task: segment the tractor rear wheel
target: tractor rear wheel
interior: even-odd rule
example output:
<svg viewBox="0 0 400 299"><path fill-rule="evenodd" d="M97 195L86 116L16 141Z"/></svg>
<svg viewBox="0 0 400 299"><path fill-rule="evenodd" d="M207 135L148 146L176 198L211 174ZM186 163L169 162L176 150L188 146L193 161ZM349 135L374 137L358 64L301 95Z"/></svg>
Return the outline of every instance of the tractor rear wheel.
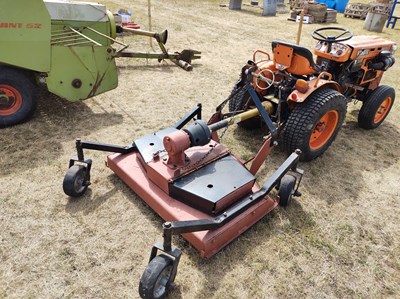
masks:
<svg viewBox="0 0 400 299"><path fill-rule="evenodd" d="M36 108L35 91L35 87L31 80L21 72L13 69L1 67L0 70L0 127L4 127L18 124L28 119L32 115Z"/></svg>
<svg viewBox="0 0 400 299"><path fill-rule="evenodd" d="M252 102L251 97L248 91L250 86L249 84L244 85L238 88L235 86L230 96L229 107L229 112L235 113L243 110L247 110L250 102ZM259 129L262 125L262 121L260 117L255 117L238 123L238 126L244 129L248 130Z"/></svg>
<svg viewBox="0 0 400 299"><path fill-rule="evenodd" d="M343 95L336 91L331 89L325 89L316 91L307 98L305 102L297 105L291 113L285 126L283 138L285 151L289 154L298 149L302 150L301 161L309 161L319 156L326 151L335 138L345 118L347 107L346 99Z"/></svg>
<svg viewBox="0 0 400 299"><path fill-rule="evenodd" d="M361 128L368 129L374 129L378 127L385 119L389 113L394 103L395 97L395 90L389 86L383 85L378 87L369 94L363 104L360 110L358 117L358 123Z"/></svg>

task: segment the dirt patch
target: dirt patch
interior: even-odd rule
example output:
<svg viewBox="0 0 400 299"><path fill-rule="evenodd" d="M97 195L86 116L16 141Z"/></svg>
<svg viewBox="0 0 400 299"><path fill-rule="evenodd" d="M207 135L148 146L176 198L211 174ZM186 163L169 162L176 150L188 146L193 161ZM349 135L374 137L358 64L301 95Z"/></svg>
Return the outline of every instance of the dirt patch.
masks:
<svg viewBox="0 0 400 299"><path fill-rule="evenodd" d="M261 17L261 10L244 6L241 12L219 7L219 1L164 0L153 2L153 30L160 31L168 27L170 36L167 46L172 50L191 48L202 51L202 59L194 62L194 70L190 74L169 63L132 59L118 59L120 83L117 89L83 102L71 103L46 94L40 97L38 109L30 123L0 130L0 232L0 297L19 298L135 298L140 277L147 263L152 244L161 238L161 220L104 165L105 153L90 152L94 161L90 191L82 198L74 201L63 194L61 185L70 157L74 154L74 138L125 145L137 138L172 124L198 103L204 104L204 118L210 117L217 104L228 96L242 66L258 48L270 52L272 39L295 42L298 24L286 20L290 14L279 14L273 18ZM210 260L202 260L194 249L181 238L175 238L173 243L184 251L175 285L169 298L359 298L399 297L400 265L399 191L400 167L400 106L398 100L381 128L368 132L357 127L356 119L360 104L351 105L344 125L335 142L322 157L300 166L306 171L301 196L288 209L277 209ZM223 142L242 157L257 150L263 134L255 132L250 135L236 127L226 133ZM105 2L111 11L125 6L132 11L136 22L146 29L147 1L115 1ZM266 163L259 178L260 183L286 158L282 152L274 151ZM363 20L345 18L339 13L337 26L350 28L354 34L372 34L363 29ZM399 94L399 62L384 75L383 83L394 87ZM133 50L150 51L148 39L140 37L123 37ZM310 36L311 31L322 26L308 23L303 28L301 44L311 49L315 43ZM399 29L385 29L381 36L400 42Z"/></svg>

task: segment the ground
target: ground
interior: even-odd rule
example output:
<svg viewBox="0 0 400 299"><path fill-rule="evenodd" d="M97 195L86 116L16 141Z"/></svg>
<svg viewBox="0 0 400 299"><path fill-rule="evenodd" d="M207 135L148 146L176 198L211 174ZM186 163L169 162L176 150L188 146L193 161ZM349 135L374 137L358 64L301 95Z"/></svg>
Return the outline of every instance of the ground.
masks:
<svg viewBox="0 0 400 299"><path fill-rule="evenodd" d="M136 298L139 279L147 264L152 244L161 238L161 219L104 165L106 153L98 152L87 153L93 158L92 183L86 196L80 199L70 199L62 192L62 181L70 158L74 153L74 138L125 145L142 136L172 124L198 103L203 103L205 119L210 116L218 103L228 96L242 66L256 49L270 51L272 39L295 42L298 24L287 20L289 13L279 14L275 17L262 17L260 9L245 7L240 12L219 6L220 1L153 0L152 18L153 30L158 31L168 28L170 36L167 46L171 51L191 48L202 51L202 58L194 63L193 72L186 72L171 63L133 59L118 59L119 88L83 102L72 103L42 92L36 112L30 122L1 130L0 139L0 261L0 298ZM211 259L204 261L194 249L180 237L173 238L174 244L184 250L171 298L399 298L400 264L400 193L399 189L400 171L400 105L398 100L385 122L377 130L367 131L357 127L357 115L361 103L350 104L345 124L336 140L323 156L309 163L300 163L305 173L300 197L287 209L277 208L249 230ZM264 132L247 133L237 128L230 128L222 140L239 156L249 157L259 146ZM147 1L110 0L105 2L112 12L124 6L133 12L133 19L144 28L148 28ZM339 13L337 26L350 28L354 34L376 34L400 43L400 29L384 29L382 34L363 30L364 21L348 18ZM276 149L267 160L258 178L261 183L285 160L285 153ZM137 36L122 38L134 50L151 51L147 38ZM392 85L399 94L399 62L384 75L383 84ZM309 35L320 24L304 24L301 44L311 49L315 42Z"/></svg>

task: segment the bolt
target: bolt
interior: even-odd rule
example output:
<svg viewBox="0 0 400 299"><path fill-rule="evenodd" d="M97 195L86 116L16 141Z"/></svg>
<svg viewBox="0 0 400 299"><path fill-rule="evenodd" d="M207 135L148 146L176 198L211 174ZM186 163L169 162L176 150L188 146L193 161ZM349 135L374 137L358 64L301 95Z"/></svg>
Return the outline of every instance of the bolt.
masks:
<svg viewBox="0 0 400 299"><path fill-rule="evenodd" d="M302 153L303 152L299 149L296 149L295 152L296 154L301 155Z"/></svg>
<svg viewBox="0 0 400 299"><path fill-rule="evenodd" d="M223 216L226 217L228 216L226 211L225 213L224 211Z"/></svg>
<svg viewBox="0 0 400 299"><path fill-rule="evenodd" d="M164 226L162 227L167 229L172 227L172 223L170 222L166 222L162 225Z"/></svg>

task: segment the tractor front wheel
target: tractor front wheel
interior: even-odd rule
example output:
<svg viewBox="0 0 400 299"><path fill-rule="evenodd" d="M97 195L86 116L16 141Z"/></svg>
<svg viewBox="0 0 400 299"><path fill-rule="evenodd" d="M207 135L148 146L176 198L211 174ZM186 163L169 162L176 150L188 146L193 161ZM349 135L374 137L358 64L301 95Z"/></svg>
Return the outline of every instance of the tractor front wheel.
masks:
<svg viewBox="0 0 400 299"><path fill-rule="evenodd" d="M298 149L302 150L301 161L309 161L319 156L324 153L336 137L346 115L347 105L345 97L337 91L329 89L324 89L316 91L307 98L305 102L297 105L291 113L285 127L283 139L285 151L289 154Z"/></svg>
<svg viewBox="0 0 400 299"><path fill-rule="evenodd" d="M0 67L0 127L5 127L18 124L28 119L32 115L36 108L35 93L35 86L27 76L18 70L2 67Z"/></svg>
<svg viewBox="0 0 400 299"><path fill-rule="evenodd" d="M173 260L171 257L161 254L152 259L146 268L141 278L139 286L139 293L142 298L156 299L160 299L165 298L172 283L175 277L173 277Z"/></svg>
<svg viewBox="0 0 400 299"><path fill-rule="evenodd" d="M368 129L375 129L382 123L389 113L393 105L395 97L395 90L389 86L383 85L378 87L369 94L363 104L360 110L358 117L358 123L361 128Z"/></svg>

